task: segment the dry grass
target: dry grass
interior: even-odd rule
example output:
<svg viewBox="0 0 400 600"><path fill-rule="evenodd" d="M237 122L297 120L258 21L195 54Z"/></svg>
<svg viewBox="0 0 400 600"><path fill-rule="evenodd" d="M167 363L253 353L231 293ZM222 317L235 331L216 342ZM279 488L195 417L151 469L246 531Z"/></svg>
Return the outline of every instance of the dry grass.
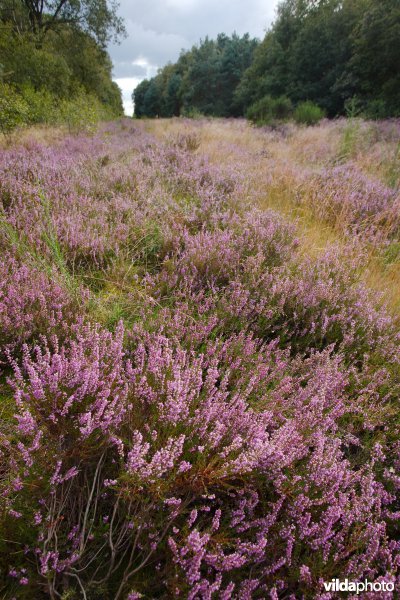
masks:
<svg viewBox="0 0 400 600"><path fill-rule="evenodd" d="M36 126L20 128L13 132L11 136L7 138L0 134L0 148L4 149L13 146L24 146L36 143L48 145L58 142L68 133L67 128L59 126L59 127L40 125L42 126Z"/></svg>
<svg viewBox="0 0 400 600"><path fill-rule="evenodd" d="M328 223L317 218L310 207L310 198L307 194L307 181L303 174L319 173L322 168L349 161L361 171L387 184L399 186L400 166L398 158L399 142L394 135L387 140L380 140L375 125L341 120L334 122L324 122L315 127L302 128L288 125L279 130L256 129L243 121L204 120L191 122L183 119L160 119L143 122L146 130L160 137L167 138L181 134L197 132L200 142L197 152L206 154L213 163L227 166L238 165L245 176L252 198L262 207L277 210L297 222L302 252L315 255L321 252L330 244L334 243L345 246L348 241L344 236L339 215L335 223ZM362 276L369 287L383 294L384 299L392 313L400 320L400 265L398 260L388 266L374 248L368 248L369 255Z"/></svg>

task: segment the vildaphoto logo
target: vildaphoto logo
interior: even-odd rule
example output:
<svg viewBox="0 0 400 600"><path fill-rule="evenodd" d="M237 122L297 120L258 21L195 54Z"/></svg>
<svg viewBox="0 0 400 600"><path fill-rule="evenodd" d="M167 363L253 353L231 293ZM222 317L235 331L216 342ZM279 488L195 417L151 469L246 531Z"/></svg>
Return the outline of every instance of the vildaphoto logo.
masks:
<svg viewBox="0 0 400 600"><path fill-rule="evenodd" d="M340 580L336 578L328 582L324 582L324 587L327 592L354 592L359 595L362 592L394 592L394 582L369 582L368 580L360 581L351 581L348 579Z"/></svg>

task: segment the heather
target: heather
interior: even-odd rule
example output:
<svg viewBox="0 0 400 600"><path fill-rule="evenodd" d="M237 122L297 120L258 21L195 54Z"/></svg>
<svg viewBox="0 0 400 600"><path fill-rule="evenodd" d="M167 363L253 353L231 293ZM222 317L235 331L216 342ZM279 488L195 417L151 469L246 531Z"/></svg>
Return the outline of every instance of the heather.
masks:
<svg viewBox="0 0 400 600"><path fill-rule="evenodd" d="M93 135L65 135L48 145L33 141L8 148L0 157L0 276L0 391L2 419L0 433L0 556L2 593L11 598L224 598L334 598L322 585L334 577L399 583L399 446L398 399L400 383L399 333L396 315L387 305L385 293L378 296L366 275L372 259L388 265L388 250L398 243L397 179L391 159L398 140L398 123L359 124L351 136L342 121L305 129L289 124L282 129L254 130L243 122L172 121L149 124L126 121L102 125ZM312 244L313 228L324 228L316 243Z"/></svg>

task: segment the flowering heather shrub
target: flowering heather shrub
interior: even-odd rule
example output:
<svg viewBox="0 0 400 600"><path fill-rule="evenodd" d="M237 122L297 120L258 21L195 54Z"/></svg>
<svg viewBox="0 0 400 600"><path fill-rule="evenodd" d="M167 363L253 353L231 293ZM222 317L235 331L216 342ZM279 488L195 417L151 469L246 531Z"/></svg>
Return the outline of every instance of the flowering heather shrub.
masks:
<svg viewBox="0 0 400 600"><path fill-rule="evenodd" d="M246 277L246 273L251 270L254 261L256 261L261 273L288 260L297 243L294 237L294 227L283 221L279 214L254 210L242 217L234 214L223 222L224 227L211 230L204 229L194 234L185 229L173 242L175 247L165 258L164 268L156 279L168 290L177 286L195 293L206 289L216 290L225 286L235 279Z"/></svg>
<svg viewBox="0 0 400 600"><path fill-rule="evenodd" d="M30 515L30 532L24 560L8 566L20 581L24 573L31 594L36 588L30 565L33 559L51 596L71 588L93 590L104 584L114 598L124 597L130 586L151 596L167 589L170 595L207 598L213 589L232 597L252 597L250 593L296 592L299 570L307 574L300 586L305 592L318 590L332 568L352 577L385 575L391 568L396 545L388 542L383 513L394 499L373 476L374 461L355 471L343 452L356 439L339 439L338 421L351 411L344 393L348 378L339 358L327 351L295 364L274 343L264 346L246 335L209 343L203 355L187 352L161 335L145 336L125 362L121 326L114 335L87 326L70 345L26 352L11 384L15 391L17 445L2 438L2 451L8 460L8 472L2 483L2 496L17 539L26 544L26 517ZM144 575L156 563L160 581Z"/></svg>
<svg viewBox="0 0 400 600"><path fill-rule="evenodd" d="M307 203L309 202L317 217L332 224L336 227L346 232L368 238L372 242L380 242L394 237L398 239L400 232L400 202L399 191L389 187L367 176L350 163L335 167L323 171L314 178L314 182L306 184Z"/></svg>
<svg viewBox="0 0 400 600"><path fill-rule="evenodd" d="M122 329L114 336L95 327L84 327L77 337L65 347L59 347L56 337L51 347L35 348L32 355L25 345L21 369L14 363L15 379L11 383L15 391L18 444L2 436L2 451L8 462L8 470L2 482L3 494L10 517L17 519L19 514L24 515L24 522L16 521L16 529L20 523L24 525L18 533L26 544L32 543L32 551L44 584L50 572L62 573L70 569L91 538L92 522L94 506L92 502L95 487L101 485L101 495L98 488L94 501L102 503L103 483L98 480L108 449L116 446L111 434L124 418L124 400L128 394L122 371ZM53 596L56 583L49 581L48 592ZM26 531L26 518L29 514L31 531Z"/></svg>
<svg viewBox="0 0 400 600"><path fill-rule="evenodd" d="M57 282L60 278L55 271L49 275L31 264L26 264L6 252L0 260L0 357L4 359L4 354L6 350L20 351L23 343L29 341L37 340L40 335L49 335L57 331L60 336L67 333L69 324L77 319L78 300L72 297L62 284ZM84 303L85 295L82 291L80 302Z"/></svg>
<svg viewBox="0 0 400 600"><path fill-rule="evenodd" d="M186 222L191 230L197 230L207 226L219 225L221 219L229 213L229 208L235 206L234 199L244 191L244 185L243 178L236 168L225 169L219 168L212 164L203 156L197 156L191 153L185 152L183 148L173 142L163 147L157 146L152 148L147 160L153 167L168 191L172 194L185 218Z"/></svg>
<svg viewBox="0 0 400 600"><path fill-rule="evenodd" d="M357 282L357 262L344 261L338 248L332 248L318 260L306 259L287 261L295 246L289 231L278 220L271 219L268 225L258 229L258 237L250 225L243 227L241 235L235 235L233 229L182 237L187 248L175 257L168 257L158 274L151 278L150 290L161 300L165 296L168 304L173 296L178 302L181 323L179 328L184 336L185 312L201 320L200 326L216 328L221 332L249 329L265 340L279 338L282 346L291 348L292 352L309 352L313 349L323 349L332 344L351 361L362 361L364 355L377 352L391 360L399 360L398 339L391 319L384 310L375 306L367 290ZM158 326L169 322L176 323L175 315L164 311ZM189 324L189 337L193 337L193 327ZM265 213L264 222L273 217ZM247 224L255 217L250 217L243 222Z"/></svg>
<svg viewBox="0 0 400 600"><path fill-rule="evenodd" d="M95 137L90 140L67 138L61 146L19 148L12 151L0 161L0 195L8 222L42 252L48 252L44 238L49 228L54 232L67 263L72 269L107 266L115 256L137 244L135 233L151 220L173 227L175 223L182 223L192 228L201 228L206 221L219 221L221 217L213 207L226 209L233 191L239 185L237 173L227 174L207 163L206 159L193 156L178 146L158 145L137 130L132 148L132 133L129 129L125 134L117 138ZM126 154L130 159L129 168L124 163ZM124 161L112 162L122 154Z"/></svg>
<svg viewBox="0 0 400 600"><path fill-rule="evenodd" d="M357 279L363 256L353 261L354 249L332 247L315 258L305 258L298 250L297 229L278 213L255 208L265 190L253 188L261 160L270 165L262 175L273 187L293 181L294 195L313 183L317 210L325 211L320 190L346 206L346 229L396 239L395 229L384 230L383 218L396 223L397 200L358 171L351 182L349 165L322 172L313 165L301 170L289 161L279 164L261 152L270 139L279 145L282 133L256 131L260 152L243 151L233 136L224 147L231 163L217 166L200 154L203 124L184 124L185 133L162 141L145 132L146 123L105 124L94 137L70 136L50 146L34 144L9 150L0 156L0 195L2 206L0 229L0 353L9 377L1 373L0 476L0 587L9 598L182 598L193 599L328 598L322 583L335 577L399 582L399 452L398 399L400 388L399 335L393 321ZM302 131L301 140L317 137L320 127ZM394 136L383 129L376 132L376 144ZM293 125L285 145L297 137ZM336 145L329 141L329 161ZM82 280L92 289L82 292ZM340 199L339 184L347 200Z"/></svg>
<svg viewBox="0 0 400 600"><path fill-rule="evenodd" d="M393 323L386 311L375 306L369 293L357 280L357 262L344 261L343 256L338 248L334 247L317 259L305 259L294 263L292 270L283 269L280 273L275 272L254 283L256 287L251 290L252 298L259 298L260 304L254 308L257 320L255 329L261 337L278 335L285 344L289 343L293 349L309 351L313 348L322 349L332 344L336 344L336 349L344 353L352 360L362 357L363 353L368 353L381 349L385 352L391 346L390 341L394 334Z"/></svg>

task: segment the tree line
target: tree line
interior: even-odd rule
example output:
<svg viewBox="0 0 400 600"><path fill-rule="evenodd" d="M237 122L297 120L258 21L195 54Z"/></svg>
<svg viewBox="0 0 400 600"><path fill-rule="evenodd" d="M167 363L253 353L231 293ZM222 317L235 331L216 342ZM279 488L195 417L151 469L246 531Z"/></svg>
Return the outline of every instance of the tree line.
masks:
<svg viewBox="0 0 400 600"><path fill-rule="evenodd" d="M346 113L363 113L372 118L381 118L400 115L400 0L283 0L278 7L275 21L261 42L246 35L242 37L219 34L216 40L205 39L188 51L183 51L175 64L168 64L152 79L142 81L133 92L136 117L166 117L199 113L212 116L234 116L262 114L287 107L288 111L300 105L316 105L322 113L330 117Z"/></svg>
<svg viewBox="0 0 400 600"><path fill-rule="evenodd" d="M118 87L112 80L112 64L105 45L112 39L117 39L124 34L124 26L117 14L116 2L104 0L0 0L0 105L2 116L0 126L10 127L18 121L41 122L60 119L62 113L76 119L83 115L89 117L99 113L111 117L123 114L121 93Z"/></svg>

